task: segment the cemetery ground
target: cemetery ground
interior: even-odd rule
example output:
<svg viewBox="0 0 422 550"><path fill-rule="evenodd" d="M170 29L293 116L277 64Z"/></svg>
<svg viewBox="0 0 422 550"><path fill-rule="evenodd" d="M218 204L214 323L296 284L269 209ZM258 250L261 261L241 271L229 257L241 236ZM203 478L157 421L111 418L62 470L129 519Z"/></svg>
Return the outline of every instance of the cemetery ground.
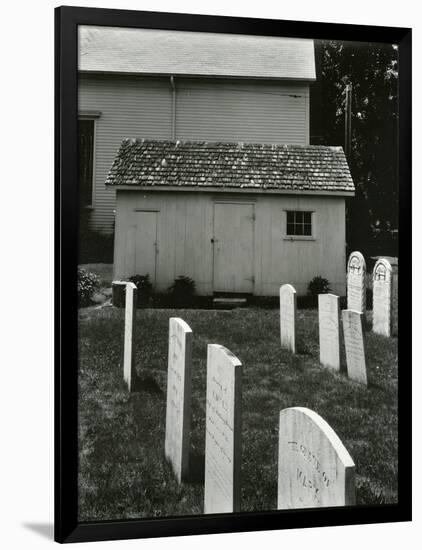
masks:
<svg viewBox="0 0 422 550"><path fill-rule="evenodd" d="M135 347L136 380L130 395L124 384L122 360L124 310L112 307L81 309L79 315L79 521L165 516L194 515L203 514L206 374L207 343L217 343L227 347L243 364L242 409L241 511L263 511L277 508L277 468L279 411L294 406L308 407L323 417L337 433L356 464L356 504L382 504L397 502L397 340L366 332L366 354L369 388L347 379L345 373L334 373L319 365L318 309L299 309L297 316L297 355L280 348L279 309L248 308L231 310L157 309L137 309ZM164 456L169 317L181 317L193 330L190 477L180 486ZM346 365L342 346L342 365Z"/></svg>

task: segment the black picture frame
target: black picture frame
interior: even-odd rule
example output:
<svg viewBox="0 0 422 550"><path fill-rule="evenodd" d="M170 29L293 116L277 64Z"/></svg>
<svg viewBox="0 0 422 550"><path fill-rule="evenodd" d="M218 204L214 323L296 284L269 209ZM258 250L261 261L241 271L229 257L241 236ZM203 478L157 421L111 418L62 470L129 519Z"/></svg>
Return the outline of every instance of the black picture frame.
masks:
<svg viewBox="0 0 422 550"><path fill-rule="evenodd" d="M411 520L411 314L411 29L405 28L383 27L228 17L71 7L60 7L55 10L55 225L56 229L55 252L55 540L59 542L74 542L277 529L407 521ZM154 28L177 30L216 32L395 43L399 45L399 221L400 225L399 246L400 265L399 340L400 382L398 392L399 416L399 456L398 503L391 505L361 506L293 511L277 511L184 517L77 523L78 429L77 400L77 278L78 236L77 155L77 25L91 25Z"/></svg>

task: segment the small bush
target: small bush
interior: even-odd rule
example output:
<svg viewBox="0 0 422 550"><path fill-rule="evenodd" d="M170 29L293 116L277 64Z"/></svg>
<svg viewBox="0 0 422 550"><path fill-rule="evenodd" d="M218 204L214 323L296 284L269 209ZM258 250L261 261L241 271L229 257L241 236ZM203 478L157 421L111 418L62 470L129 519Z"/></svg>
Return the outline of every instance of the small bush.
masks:
<svg viewBox="0 0 422 550"><path fill-rule="evenodd" d="M169 293L173 303L177 307L188 306L192 305L195 292L195 282L191 278L184 276L180 276L175 279L173 284L167 289Z"/></svg>
<svg viewBox="0 0 422 550"><path fill-rule="evenodd" d="M78 303L79 307L84 307L90 305L93 294L99 289L99 280L97 276L93 273L89 272L82 268L78 268Z"/></svg>
<svg viewBox="0 0 422 550"><path fill-rule="evenodd" d="M137 298L138 306L145 306L150 303L153 292L153 286L149 278L148 274L144 275L135 275L129 278L128 281L134 283L137 287Z"/></svg>
<svg viewBox="0 0 422 550"><path fill-rule="evenodd" d="M78 261L79 264L94 263L113 263L114 241L114 226L111 234L93 230L90 226L92 211L81 208L79 218Z"/></svg>
<svg viewBox="0 0 422 550"><path fill-rule="evenodd" d="M311 296L316 297L320 294L328 293L331 291L330 284L328 280L320 276L315 276L310 282L308 286L308 295Z"/></svg>

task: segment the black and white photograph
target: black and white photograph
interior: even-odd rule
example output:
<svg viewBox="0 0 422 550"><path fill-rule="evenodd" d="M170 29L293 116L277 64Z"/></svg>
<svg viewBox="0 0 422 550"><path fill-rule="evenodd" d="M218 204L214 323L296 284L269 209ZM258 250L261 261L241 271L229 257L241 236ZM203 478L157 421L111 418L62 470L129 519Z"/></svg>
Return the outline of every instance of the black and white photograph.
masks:
<svg viewBox="0 0 422 550"><path fill-rule="evenodd" d="M55 140L56 200L55 541L74 542L396 522L411 519L410 424L410 353L410 150L410 28L344 25L150 12L63 7L55 10L56 69Z"/></svg>
<svg viewBox="0 0 422 550"><path fill-rule="evenodd" d="M418 98L421 50L417 4L387 0L381 5L360 0L348 4L326 0L295 3L206 0L72 0L65 7L50 0L23 2L5 5L1 41L3 78L2 145L3 209L0 221L3 237L1 453L2 487L2 548L41 550L56 543L89 543L89 548L144 546L146 550L286 548L321 550L416 547L421 531L422 482L419 475L421 400L419 276L422 260L418 247L422 234L418 218L422 196L419 159L421 108Z"/></svg>
<svg viewBox="0 0 422 550"><path fill-rule="evenodd" d="M398 48L396 44L97 26L78 26L79 260L78 275L79 327L79 521L91 521L397 503L397 411L398 207L397 152Z"/></svg>

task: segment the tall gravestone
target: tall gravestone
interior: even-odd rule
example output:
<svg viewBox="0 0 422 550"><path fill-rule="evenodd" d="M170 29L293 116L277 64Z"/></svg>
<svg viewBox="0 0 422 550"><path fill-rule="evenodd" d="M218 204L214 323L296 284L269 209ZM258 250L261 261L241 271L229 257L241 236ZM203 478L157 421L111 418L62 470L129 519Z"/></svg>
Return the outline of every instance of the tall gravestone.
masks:
<svg viewBox="0 0 422 550"><path fill-rule="evenodd" d="M222 346L209 343L207 357L206 421L205 464L204 513L213 513L236 512L240 511L240 476L241 454L241 386L242 366L239 360L228 350Z"/></svg>
<svg viewBox="0 0 422 550"><path fill-rule="evenodd" d="M345 346L347 369L348 377L357 382L367 385L367 377L364 340L362 324L363 313L351 310L342 310L343 329Z"/></svg>
<svg viewBox="0 0 422 550"><path fill-rule="evenodd" d="M361 312L366 316L366 264L363 256L360 252L356 251L350 254L347 269L347 309L350 309Z"/></svg>
<svg viewBox="0 0 422 550"><path fill-rule="evenodd" d="M334 370L340 371L340 326L339 303L339 297L331 294L319 294L318 299L319 331L320 363L324 366Z"/></svg>
<svg viewBox="0 0 422 550"><path fill-rule="evenodd" d="M392 266L393 270L392 277L392 316L391 331L393 336L398 336L398 275L398 265L394 265L396 266Z"/></svg>
<svg viewBox="0 0 422 550"><path fill-rule="evenodd" d="M321 507L355 505L355 464L340 439L326 421L313 411L300 407L287 408L280 412L279 435L278 494L278 509L314 508Z"/></svg>
<svg viewBox="0 0 422 550"><path fill-rule="evenodd" d="M293 353L296 353L296 324L297 300L296 291L293 286L289 284L285 284L280 287L280 333L281 347L289 350Z"/></svg>
<svg viewBox="0 0 422 550"><path fill-rule="evenodd" d="M125 296L125 315L124 338L123 367L124 379L130 392L135 372L134 367L134 348L135 326L137 299L137 286L133 283L130 282L126 283Z"/></svg>
<svg viewBox="0 0 422 550"><path fill-rule="evenodd" d="M391 336L392 328L392 268L390 263L385 259L379 259L374 266L373 275L373 332L386 336Z"/></svg>
<svg viewBox="0 0 422 550"><path fill-rule="evenodd" d="M189 467L190 433L190 420L191 412L190 408L191 384L192 330L186 322L179 318L170 318L169 323L168 375L167 382L167 397L165 443L165 455L171 464L176 477L180 483L188 475Z"/></svg>

